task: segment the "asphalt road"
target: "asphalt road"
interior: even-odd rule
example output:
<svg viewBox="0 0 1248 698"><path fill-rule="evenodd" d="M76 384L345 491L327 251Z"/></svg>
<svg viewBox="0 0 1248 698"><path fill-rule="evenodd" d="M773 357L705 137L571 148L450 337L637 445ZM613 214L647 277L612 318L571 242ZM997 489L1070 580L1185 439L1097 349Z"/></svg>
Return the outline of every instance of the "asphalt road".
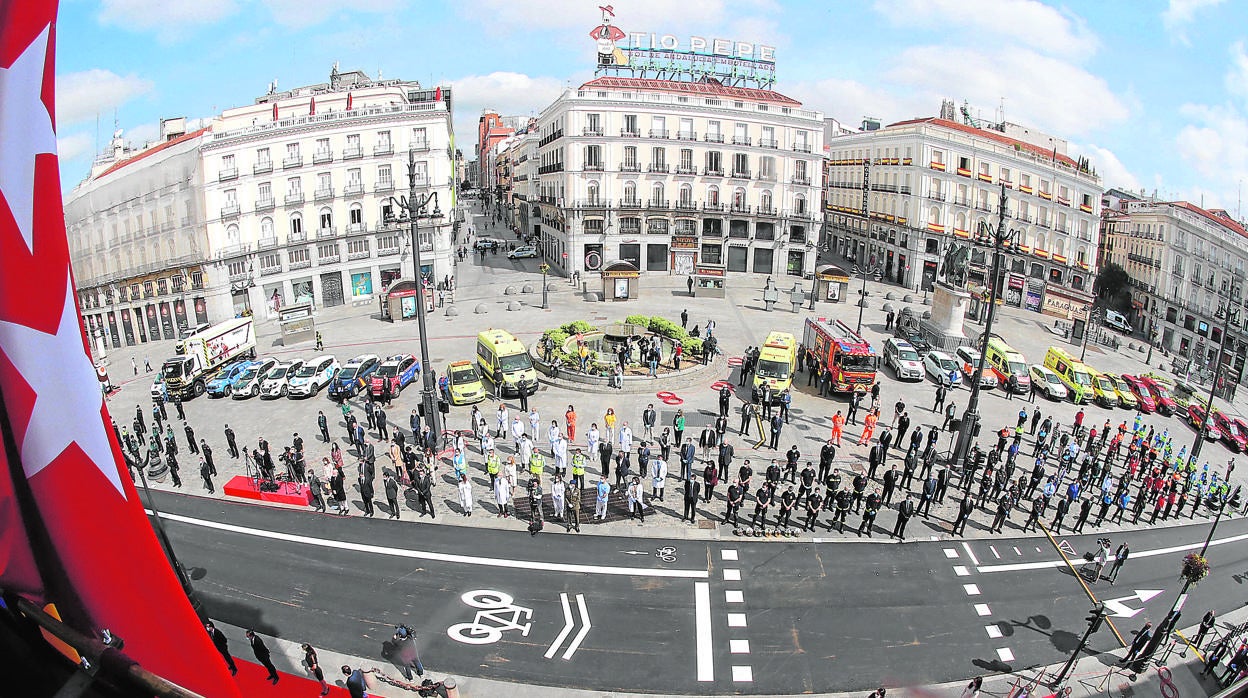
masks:
<svg viewBox="0 0 1248 698"><path fill-rule="evenodd" d="M189 569L211 617L268 634L380 661L383 643L400 621L418 630L423 661L438 672L584 689L696 694L866 691L878 684L929 683L1059 661L1068 656L1082 630L1089 603L1077 581L1061 566L1053 548L1034 538L969 542L841 543L725 541L699 542L595 536L553 536L435 526L397 526L383 519L337 517L158 492L156 496L181 563ZM1135 553L1113 588L1103 581L1092 590L1141 613L1117 621L1126 638L1146 618L1161 619L1175 597L1178 562L1187 550L1149 551L1203 542L1208 524L1151 531L1130 539ZM1242 603L1242 583L1248 574L1248 522L1238 519L1222 523L1209 554L1215 573L1194 589L1184 621L1193 621L1209 607L1227 611ZM1107 650L1118 645L1107 628L1093 638L1092 649ZM1095 535L1068 538L1074 550L1091 549ZM1145 603L1131 597L1136 590L1160 590ZM673 547L666 562L657 553ZM468 602L505 609L473 608Z"/></svg>

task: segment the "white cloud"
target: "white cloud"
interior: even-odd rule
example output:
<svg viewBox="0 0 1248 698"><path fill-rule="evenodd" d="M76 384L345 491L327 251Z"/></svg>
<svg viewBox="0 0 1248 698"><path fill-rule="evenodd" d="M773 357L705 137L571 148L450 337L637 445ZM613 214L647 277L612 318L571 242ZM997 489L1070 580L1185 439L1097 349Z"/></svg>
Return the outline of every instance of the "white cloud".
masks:
<svg viewBox="0 0 1248 698"><path fill-rule="evenodd" d="M1237 41L1230 47L1231 59L1231 65L1225 78L1225 84L1228 92L1239 97L1248 103L1248 58L1243 41Z"/></svg>
<svg viewBox="0 0 1248 698"><path fill-rule="evenodd" d="M110 71L98 68L64 75L57 78L56 108L58 128L92 119L98 115L111 116L111 111L134 98L149 93L153 88L153 83L149 80L132 75L120 76Z"/></svg>
<svg viewBox="0 0 1248 698"><path fill-rule="evenodd" d="M829 118L835 118L848 128L857 128L864 116L877 117L888 123L919 116L931 116L939 103L923 99L915 91L890 89L879 86L870 86L853 80L836 78L826 78L814 81L803 81L781 84L776 88L779 92L804 102L804 106L821 111Z"/></svg>
<svg viewBox="0 0 1248 698"><path fill-rule="evenodd" d="M955 28L959 33L975 32L977 36L991 36L993 45L1021 44L1048 54L1082 58L1090 56L1098 47L1099 41L1080 18L1034 0L877 0L874 9L894 24L932 28Z"/></svg>
<svg viewBox="0 0 1248 698"><path fill-rule="evenodd" d="M567 85L563 81L552 77L535 77L519 73L501 71L483 75L471 75L448 81L453 89L454 105L457 116L455 126L457 137L457 147L470 159L476 139L476 124L481 111L487 108L492 109L504 116L525 115L537 115L560 95Z"/></svg>
<svg viewBox="0 0 1248 698"><path fill-rule="evenodd" d="M481 22L491 33L512 33L522 29L551 30L585 30L581 33L588 41L588 32L602 20L598 3L581 0L546 0L540 3L518 2L514 0L464 0L459 3L460 13L466 18ZM624 31L653 31L667 33L719 23L720 18L741 16L743 11L767 8L771 3L725 0L684 0L675 4L669 0L636 0L625 5L616 4L616 18L612 21Z"/></svg>
<svg viewBox="0 0 1248 698"><path fill-rule="evenodd" d="M199 26L213 24L235 13L238 8L236 0L102 0L98 17L101 23L115 25L127 29L147 31L155 30L165 39L178 39L185 31Z"/></svg>
<svg viewBox="0 0 1248 698"><path fill-rule="evenodd" d="M1194 21L1196 13L1201 10L1222 4L1223 0L1170 0L1167 8L1161 15L1163 25L1170 34L1172 39L1186 45L1190 43L1186 33L1187 26Z"/></svg>
<svg viewBox="0 0 1248 698"><path fill-rule="evenodd" d="M1105 188L1115 188L1133 191L1138 191L1142 185L1140 179L1131 172L1111 150L1092 143L1086 144L1070 143L1070 152L1073 157L1084 156L1088 158L1096 172L1101 178L1102 183Z"/></svg>
<svg viewBox="0 0 1248 698"><path fill-rule="evenodd" d="M933 112L941 96L951 96L981 105L997 105L1003 97L1008 121L1027 124L1067 137L1084 135L1124 121L1131 112L1103 79L1071 63L1021 48L995 46L988 53L969 48L942 46L922 46L907 49L896 58L894 67L885 73L887 80L927 96Z"/></svg>
<svg viewBox="0 0 1248 698"><path fill-rule="evenodd" d="M93 151L93 138L89 133L81 132L63 136L59 136L57 140L58 144L58 158L63 171L65 164Z"/></svg>
<svg viewBox="0 0 1248 698"><path fill-rule="evenodd" d="M395 11L405 4L404 0L263 0L265 4L273 15L274 20L280 24L291 27L300 28L315 25L345 13L353 15L364 13L382 13Z"/></svg>

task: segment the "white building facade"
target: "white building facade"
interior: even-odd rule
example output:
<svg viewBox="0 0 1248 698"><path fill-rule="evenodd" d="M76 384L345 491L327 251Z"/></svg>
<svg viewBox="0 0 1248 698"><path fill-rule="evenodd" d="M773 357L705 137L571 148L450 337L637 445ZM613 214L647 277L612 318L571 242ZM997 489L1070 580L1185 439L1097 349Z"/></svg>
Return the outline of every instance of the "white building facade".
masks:
<svg viewBox="0 0 1248 698"><path fill-rule="evenodd" d="M972 243L970 281L985 286L992 252L982 225L997 229L1000 194L1003 186L1007 197L1005 227L1018 233L1004 258L1001 295L1008 304L1056 314L1064 305L1086 303L1094 281L1100 204L1103 190L1099 178L1084 164L1064 155L1066 142L1010 124L979 128L941 118L927 118L895 123L880 129L836 137L829 141L825 199L828 218L828 244L837 256L860 265L877 265L884 280L908 288L930 291L949 245L957 240ZM869 219L864 213L864 195L869 197Z"/></svg>
<svg viewBox="0 0 1248 698"><path fill-rule="evenodd" d="M823 117L819 112L802 109L801 103L770 90L699 83L602 76L564 94L542 112L538 120L536 195L528 232L540 233L540 254L563 274L594 272L617 259L630 262L643 272L691 274L700 269L780 275L808 275L814 270L820 194Z"/></svg>

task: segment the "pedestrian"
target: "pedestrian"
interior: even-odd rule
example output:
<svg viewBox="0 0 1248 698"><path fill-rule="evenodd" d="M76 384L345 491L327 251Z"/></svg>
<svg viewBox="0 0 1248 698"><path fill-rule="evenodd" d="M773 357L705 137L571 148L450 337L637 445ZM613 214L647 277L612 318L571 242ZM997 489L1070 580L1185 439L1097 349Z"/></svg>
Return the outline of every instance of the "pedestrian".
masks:
<svg viewBox="0 0 1248 698"><path fill-rule="evenodd" d="M215 494L215 489L211 478L212 472L209 466L201 455L200 462L200 473L203 480L205 489L211 494Z"/></svg>
<svg viewBox="0 0 1248 698"><path fill-rule="evenodd" d="M680 314L681 324L682 329L687 329L688 313L687 309L682 309Z"/></svg>
<svg viewBox="0 0 1248 698"><path fill-rule="evenodd" d="M473 508L473 499L471 486L471 482L467 473L461 474L457 485L458 497L462 512L465 517L471 517Z"/></svg>
<svg viewBox="0 0 1248 698"><path fill-rule="evenodd" d="M1130 556L1130 551L1128 543L1124 542L1117 549L1114 554L1114 559L1107 577L1111 584L1113 585L1120 570Z"/></svg>
<svg viewBox="0 0 1248 698"><path fill-rule="evenodd" d="M774 414L771 419L770 428L771 426L770 448L777 451L782 430L784 425L784 421L779 414Z"/></svg>
<svg viewBox="0 0 1248 698"><path fill-rule="evenodd" d="M324 677L323 671L319 664L319 659L316 651L310 644L304 643L300 646L305 653L304 663L308 671L319 683L321 687L320 697L328 695L330 689Z"/></svg>
<svg viewBox="0 0 1248 698"><path fill-rule="evenodd" d="M267 680L274 684L278 683L280 677L271 659L270 651L260 637L255 634L252 630L248 629L245 634L252 648L254 654L258 662L267 669L268 673Z"/></svg>
<svg viewBox="0 0 1248 698"><path fill-rule="evenodd" d="M1141 629L1137 632L1135 637L1131 643L1128 651L1122 660L1119 661L1120 664L1128 664L1137 659L1147 645L1152 635L1151 628L1152 626L1151 622L1146 622Z"/></svg>
<svg viewBox="0 0 1248 698"><path fill-rule="evenodd" d="M182 488L182 482L180 476L180 468L174 452L166 452L166 459L173 486L178 488Z"/></svg>
<svg viewBox="0 0 1248 698"><path fill-rule="evenodd" d="M236 459L240 457L239 449L236 443L235 433L227 423L224 428L225 438L226 436L228 450L232 458Z"/></svg>
<svg viewBox="0 0 1248 698"><path fill-rule="evenodd" d="M1205 613L1201 620L1197 634L1190 644L1199 651L1203 641L1207 634L1216 624L1216 615L1215 611L1211 609Z"/></svg>
<svg viewBox="0 0 1248 698"><path fill-rule="evenodd" d="M684 504L682 516L682 522L696 523L696 505L699 498L700 490L700 482L695 478L691 477L685 480L683 491L683 498Z"/></svg>
<svg viewBox="0 0 1248 698"><path fill-rule="evenodd" d="M970 682L961 694L961 698L978 698L982 688L983 680L982 676L975 676Z"/></svg>
<svg viewBox="0 0 1248 698"><path fill-rule="evenodd" d="M897 506L897 520L892 536L905 541L904 533L909 520L914 515L915 509L911 494L907 493L905 499Z"/></svg>
<svg viewBox="0 0 1248 698"><path fill-rule="evenodd" d="M390 510L390 519L400 519L400 511L398 498L399 490L398 483L395 477L394 471L388 469L383 471L384 473L383 485L388 507Z"/></svg>
<svg viewBox="0 0 1248 698"><path fill-rule="evenodd" d="M512 484L506 476L496 478L494 485L494 490L495 500L498 511L495 518L500 517L506 518L509 517L509 506L511 499Z"/></svg>
<svg viewBox="0 0 1248 698"><path fill-rule="evenodd" d="M205 439L200 439L200 454L207 465L209 469L210 474L215 477L217 473L213 459L212 450Z"/></svg>
<svg viewBox="0 0 1248 698"><path fill-rule="evenodd" d="M361 475L358 480L359 490L362 500L365 517L373 517L375 512L372 504L375 494L374 486L372 482L372 478Z"/></svg>
<svg viewBox="0 0 1248 698"><path fill-rule="evenodd" d="M228 649L228 641L223 632L216 628L212 621L205 622L205 628L213 643L213 644L221 655L232 675L237 675L237 667Z"/></svg>
<svg viewBox="0 0 1248 698"><path fill-rule="evenodd" d="M339 515L348 515L349 511L347 505L347 500L345 490L345 475L341 466L336 466L333 474L330 479L330 487L334 498L336 509Z"/></svg>
<svg viewBox="0 0 1248 698"><path fill-rule="evenodd" d="M185 434L188 444L188 451L193 454L198 454L199 450L195 435L191 425L186 424L184 428Z"/></svg>

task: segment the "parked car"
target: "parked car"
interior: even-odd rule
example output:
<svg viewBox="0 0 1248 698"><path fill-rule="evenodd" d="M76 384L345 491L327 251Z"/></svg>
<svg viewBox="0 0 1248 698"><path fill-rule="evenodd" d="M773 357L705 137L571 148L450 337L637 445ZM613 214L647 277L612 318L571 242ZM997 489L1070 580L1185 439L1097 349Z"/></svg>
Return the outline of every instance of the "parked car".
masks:
<svg viewBox="0 0 1248 698"><path fill-rule="evenodd" d="M466 360L451 362L446 369L445 377L447 381L450 398L450 402L455 405L461 405L479 402L485 399L487 395L480 376L474 363Z"/></svg>
<svg viewBox="0 0 1248 698"><path fill-rule="evenodd" d="M504 247L506 243L501 240L493 238L478 238L474 244L474 249L478 250L487 249L491 250Z"/></svg>
<svg viewBox="0 0 1248 698"><path fill-rule="evenodd" d="M910 344L921 357L923 357L932 350L931 344L926 340L917 332L908 328L903 328L900 324L895 327L894 336Z"/></svg>
<svg viewBox="0 0 1248 698"><path fill-rule="evenodd" d="M967 346L959 346L955 352L955 357L960 366L962 373L966 376L968 384L980 364L980 353ZM981 375L980 388L996 388L999 384L998 379L990 364L984 361L984 370Z"/></svg>
<svg viewBox="0 0 1248 698"><path fill-rule="evenodd" d="M1212 423L1221 433L1221 440L1232 451L1238 453L1243 452L1248 444L1248 436L1240 433L1237 427L1226 414L1220 411L1214 411Z"/></svg>
<svg viewBox="0 0 1248 698"><path fill-rule="evenodd" d="M1188 423L1200 433L1205 422L1206 411L1204 406L1195 402L1191 402L1188 407L1187 419ZM1204 438L1209 441L1216 441L1222 438L1222 434L1215 421L1210 421L1205 427L1203 431Z"/></svg>
<svg viewBox="0 0 1248 698"><path fill-rule="evenodd" d="M289 381L302 366L304 361L297 359L291 362L279 362L266 374L260 384L260 398L267 399L286 397L289 391Z"/></svg>
<svg viewBox="0 0 1248 698"><path fill-rule="evenodd" d="M158 372L150 390L151 397L154 402L164 402L167 395L162 374Z"/></svg>
<svg viewBox="0 0 1248 698"><path fill-rule="evenodd" d="M949 383L950 387L955 387L961 383L961 373L957 362L945 352L933 351L928 353L924 360L924 367L927 375L934 378L937 383Z"/></svg>
<svg viewBox="0 0 1248 698"><path fill-rule="evenodd" d="M1138 401L1128 384L1118 374L1104 374L1113 384L1118 396L1120 406L1129 409L1134 410L1138 408Z"/></svg>
<svg viewBox="0 0 1248 698"><path fill-rule="evenodd" d="M508 254L508 259L536 258L538 254L535 246L525 245L516 248Z"/></svg>
<svg viewBox="0 0 1248 698"><path fill-rule="evenodd" d="M885 365L890 366L899 380L923 380L925 370L917 350L907 341L895 338L887 338L884 343L882 354Z"/></svg>
<svg viewBox="0 0 1248 698"><path fill-rule="evenodd" d="M230 395L234 383L238 377L251 362L244 359L239 359L221 368L206 384L206 392L209 397L222 397Z"/></svg>
<svg viewBox="0 0 1248 698"><path fill-rule="evenodd" d="M379 358L375 355L368 354L355 357L348 361L341 369L330 384L329 394L330 400L341 401L356 395L367 385L372 373L376 371L380 363Z"/></svg>
<svg viewBox="0 0 1248 698"><path fill-rule="evenodd" d="M244 399L259 396L261 391L261 385L266 375L278 363L272 358L266 358L252 362L238 377L231 389L231 399Z"/></svg>
<svg viewBox="0 0 1248 698"><path fill-rule="evenodd" d="M420 372L420 364L412 354L401 354L388 357L370 377L369 386L371 393L378 398L384 394L385 387L388 381L391 397L397 397L405 387L413 382Z"/></svg>
<svg viewBox="0 0 1248 698"><path fill-rule="evenodd" d="M1049 400L1064 401L1068 395L1067 389L1055 372L1039 364L1029 366L1029 374L1034 389L1044 394Z"/></svg>
<svg viewBox="0 0 1248 698"><path fill-rule="evenodd" d="M315 395L322 389L329 385L339 370L338 361L331 355L323 355L305 362L294 374L289 380L289 397L305 397Z"/></svg>
<svg viewBox="0 0 1248 698"><path fill-rule="evenodd" d="M1137 401L1138 409L1145 414L1150 414L1156 411L1156 406L1147 387L1137 377L1128 374L1124 374L1120 377L1130 388Z"/></svg>

